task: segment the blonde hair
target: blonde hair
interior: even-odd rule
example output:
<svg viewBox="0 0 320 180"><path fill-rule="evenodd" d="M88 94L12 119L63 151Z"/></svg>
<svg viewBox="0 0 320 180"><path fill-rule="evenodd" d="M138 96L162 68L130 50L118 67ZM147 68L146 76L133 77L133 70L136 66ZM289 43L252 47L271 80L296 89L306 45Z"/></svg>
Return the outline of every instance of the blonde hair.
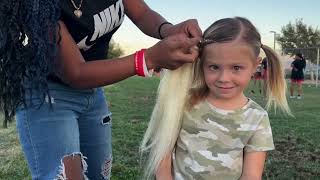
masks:
<svg viewBox="0 0 320 180"><path fill-rule="evenodd" d="M191 85L191 79L193 75L192 68L193 64L186 64L178 69L173 71L167 70L161 80L158 90L158 95L156 103L153 111L151 117L148 127L140 147L140 151L143 152L150 151L147 167L146 165L146 180L153 176L153 174L159 165L162 159L169 153L171 153L175 145L178 134L180 129L183 112L185 108L185 102L187 102L187 95Z"/></svg>
<svg viewBox="0 0 320 180"><path fill-rule="evenodd" d="M286 93L287 85L284 77L285 77L283 68L279 58L277 54L269 47L265 45L262 45L261 47L265 53L267 58L267 77L266 82L267 92L266 97L267 95L267 102L266 107L268 111L272 106L276 111L277 107L278 107L287 114L291 115L292 117L292 114L288 105L286 97Z"/></svg>
<svg viewBox="0 0 320 180"><path fill-rule="evenodd" d="M191 108L207 96L209 90L204 80L202 51L207 44L216 43L223 43L237 41L247 44L253 50L255 57L258 57L261 47L264 51L268 60L267 94L267 109L273 106L276 108L278 107L286 113L291 114L286 98L286 83L284 77L284 73L279 59L275 52L270 48L262 44L260 35L256 29L249 20L240 17L222 19L215 22L204 32L203 40L200 44L200 59L193 64L187 64L176 70L167 72L161 81L158 91L158 97L150 120L149 125L142 142L141 147L142 152L150 151L147 167L145 175L147 179L153 176L164 157L173 150L181 127L183 112Z"/></svg>

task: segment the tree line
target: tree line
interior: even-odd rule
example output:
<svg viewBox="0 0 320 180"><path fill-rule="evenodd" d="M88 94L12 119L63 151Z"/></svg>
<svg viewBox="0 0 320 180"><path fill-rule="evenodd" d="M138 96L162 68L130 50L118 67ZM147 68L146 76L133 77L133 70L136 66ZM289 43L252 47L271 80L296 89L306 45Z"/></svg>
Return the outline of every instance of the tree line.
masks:
<svg viewBox="0 0 320 180"><path fill-rule="evenodd" d="M281 35L277 38L277 41L281 46L283 53L286 54L291 55L298 52L303 53L306 59L311 61L311 62L315 63L317 58L317 48L320 48L320 31L317 26L316 28L315 28L304 23L302 18L300 19L296 19L295 23L290 22L286 25L282 27L281 31Z"/></svg>

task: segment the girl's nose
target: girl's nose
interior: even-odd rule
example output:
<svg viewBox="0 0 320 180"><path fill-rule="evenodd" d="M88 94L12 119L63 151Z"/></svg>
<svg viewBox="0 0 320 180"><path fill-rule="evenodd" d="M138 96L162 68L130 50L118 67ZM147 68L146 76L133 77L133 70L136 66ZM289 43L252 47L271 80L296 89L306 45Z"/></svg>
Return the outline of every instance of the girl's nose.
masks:
<svg viewBox="0 0 320 180"><path fill-rule="evenodd" d="M220 82L226 82L230 81L230 72L226 70L221 70L219 75L218 80Z"/></svg>

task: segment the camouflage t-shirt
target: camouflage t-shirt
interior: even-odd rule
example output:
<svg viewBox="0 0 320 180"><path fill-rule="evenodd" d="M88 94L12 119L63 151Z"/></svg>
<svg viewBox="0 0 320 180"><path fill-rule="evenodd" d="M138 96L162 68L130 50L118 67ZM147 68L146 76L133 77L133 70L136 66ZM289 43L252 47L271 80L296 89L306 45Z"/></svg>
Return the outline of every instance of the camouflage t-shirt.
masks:
<svg viewBox="0 0 320 180"><path fill-rule="evenodd" d="M260 151L266 151L274 149L272 133L267 112L260 106L252 100L248 100L248 103L240 109L232 111L219 109L211 105L208 101L204 101L195 106L191 111L184 113L182 126L173 155L173 163L175 180L218 180L222 179L227 180L239 179L242 173L243 155L244 152Z"/></svg>

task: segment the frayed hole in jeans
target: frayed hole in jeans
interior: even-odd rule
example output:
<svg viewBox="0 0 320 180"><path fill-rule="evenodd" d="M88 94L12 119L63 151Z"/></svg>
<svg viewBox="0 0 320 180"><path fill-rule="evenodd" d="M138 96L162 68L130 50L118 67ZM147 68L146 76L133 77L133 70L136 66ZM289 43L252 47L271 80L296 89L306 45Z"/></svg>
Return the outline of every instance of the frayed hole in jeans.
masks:
<svg viewBox="0 0 320 180"><path fill-rule="evenodd" d="M61 165L59 167L59 171L55 180L66 180L68 179L66 171L67 170L65 169L69 167L66 167L65 163L69 165L69 164L65 162L70 161L68 162L73 161L77 158L75 157L78 156L80 157L80 161L82 170L81 171L82 175L78 175L83 177L80 179L88 180L88 179L85 173L87 172L87 164L85 160L88 157L82 156L84 155L80 152L76 152L78 153L73 153L69 155L65 155L61 160Z"/></svg>
<svg viewBox="0 0 320 180"><path fill-rule="evenodd" d="M110 124L112 120L111 116L109 115L107 116L102 119L102 124L105 125Z"/></svg>
<svg viewBox="0 0 320 180"><path fill-rule="evenodd" d="M109 158L105 160L103 165L102 167L102 171L101 173L104 179L109 180L111 175L112 161L112 157Z"/></svg>

